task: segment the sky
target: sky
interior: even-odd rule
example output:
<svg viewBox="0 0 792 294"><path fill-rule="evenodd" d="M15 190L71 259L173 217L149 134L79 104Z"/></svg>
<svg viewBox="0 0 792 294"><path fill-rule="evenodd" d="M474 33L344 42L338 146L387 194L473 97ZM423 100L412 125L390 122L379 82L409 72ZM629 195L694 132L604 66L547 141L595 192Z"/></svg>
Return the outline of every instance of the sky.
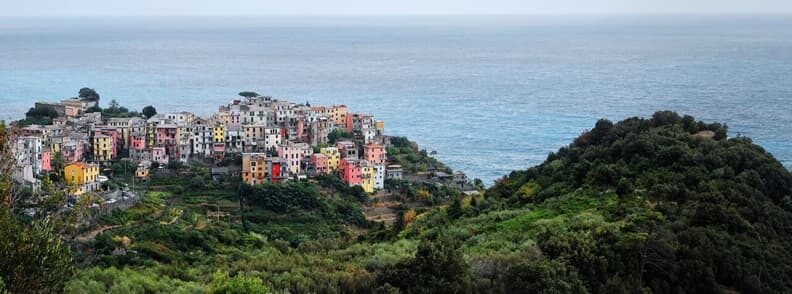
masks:
<svg viewBox="0 0 792 294"><path fill-rule="evenodd" d="M0 16L77 16L202 15L289 15L295 14L350 15L411 14L766 14L792 14L792 0L0 0Z"/></svg>

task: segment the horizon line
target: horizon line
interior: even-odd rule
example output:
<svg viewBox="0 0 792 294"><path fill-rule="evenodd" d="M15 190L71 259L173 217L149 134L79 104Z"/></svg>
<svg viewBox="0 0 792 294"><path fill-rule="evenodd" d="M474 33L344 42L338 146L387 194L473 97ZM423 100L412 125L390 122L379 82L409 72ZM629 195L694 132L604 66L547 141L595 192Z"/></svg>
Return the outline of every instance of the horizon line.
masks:
<svg viewBox="0 0 792 294"><path fill-rule="evenodd" d="M792 17L792 12L675 12L546 12L524 13L467 13L463 12L435 13L421 13L416 13L158 13L136 14L32 14L21 15L0 14L0 18L43 18L47 17L62 18L79 18L83 17L98 18L125 17L392 17L407 16L412 17L451 16L495 16L508 17L531 16L787 16Z"/></svg>

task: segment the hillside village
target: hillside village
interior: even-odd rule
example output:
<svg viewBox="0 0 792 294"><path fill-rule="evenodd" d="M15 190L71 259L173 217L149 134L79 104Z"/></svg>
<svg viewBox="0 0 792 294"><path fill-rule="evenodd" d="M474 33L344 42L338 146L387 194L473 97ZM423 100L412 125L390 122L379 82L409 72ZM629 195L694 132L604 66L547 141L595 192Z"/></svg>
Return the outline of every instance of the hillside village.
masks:
<svg viewBox="0 0 792 294"><path fill-rule="evenodd" d="M135 179L145 181L153 170L176 164L202 163L211 167L212 174L237 177L249 185L305 180L311 177L323 175L336 175L349 186L360 186L366 193L374 193L385 188L386 179L401 181L405 176L402 166L389 161L387 149L391 139L384 133L384 122L369 114L351 113L345 105L312 106L307 103L299 104L249 92L241 92L242 97L222 106L207 119L188 112L157 113L153 107L143 113L129 112L112 100L109 112L98 107L98 99L71 98L56 102L39 102L28 112L27 125L23 126L14 146L17 163L14 179L36 190L42 175L57 174L69 188L69 194L75 196L102 190L107 177L103 174L113 163L126 162L136 166ZM463 188L468 182L463 172L449 174L434 170L429 180L446 183L458 183ZM29 123L42 121L42 116L31 118L31 114L46 114L42 123ZM412 181L427 181L413 176Z"/></svg>

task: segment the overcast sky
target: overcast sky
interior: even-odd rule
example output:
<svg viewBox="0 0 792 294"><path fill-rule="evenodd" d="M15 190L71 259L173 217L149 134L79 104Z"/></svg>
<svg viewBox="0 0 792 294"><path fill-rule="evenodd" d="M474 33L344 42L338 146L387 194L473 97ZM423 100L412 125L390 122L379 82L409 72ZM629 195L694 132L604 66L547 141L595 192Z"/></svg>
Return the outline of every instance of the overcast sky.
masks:
<svg viewBox="0 0 792 294"><path fill-rule="evenodd" d="M781 13L792 13L792 0L0 0L0 16L19 16L144 15L182 15L245 14L377 14L563 14L684 13L741 14Z"/></svg>

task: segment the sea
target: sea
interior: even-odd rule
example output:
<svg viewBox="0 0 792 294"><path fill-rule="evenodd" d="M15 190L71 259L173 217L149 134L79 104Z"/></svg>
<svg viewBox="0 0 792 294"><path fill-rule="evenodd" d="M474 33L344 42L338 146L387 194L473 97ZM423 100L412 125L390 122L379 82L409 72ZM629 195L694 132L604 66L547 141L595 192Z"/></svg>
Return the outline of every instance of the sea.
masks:
<svg viewBox="0 0 792 294"><path fill-rule="evenodd" d="M20 119L36 100L52 101L75 96L80 87L96 88L104 107L113 99L134 110L153 104L159 112L190 111L206 117L245 89L295 102L317 105L345 104L354 112L370 113L385 121L386 134L407 136L453 168L489 184L513 170L524 169L542 162L548 154L568 144L602 117L615 121L635 116L646 117L659 110L672 110L710 122L727 123L731 136L749 136L787 166L792 168L792 15L498 15L476 16L430 15L394 16L248 16L192 16L28 18L0 17L0 120Z"/></svg>

